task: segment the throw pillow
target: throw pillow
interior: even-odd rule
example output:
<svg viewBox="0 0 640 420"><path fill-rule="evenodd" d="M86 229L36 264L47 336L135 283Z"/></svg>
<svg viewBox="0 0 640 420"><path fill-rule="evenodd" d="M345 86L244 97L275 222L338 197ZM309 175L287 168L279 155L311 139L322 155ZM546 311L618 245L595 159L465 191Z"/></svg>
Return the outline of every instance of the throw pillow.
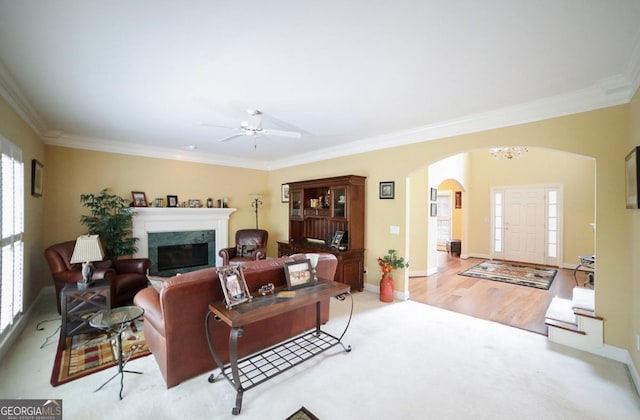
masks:
<svg viewBox="0 0 640 420"><path fill-rule="evenodd" d="M244 245L243 248L242 256L248 258L253 258L258 247L257 245Z"/></svg>

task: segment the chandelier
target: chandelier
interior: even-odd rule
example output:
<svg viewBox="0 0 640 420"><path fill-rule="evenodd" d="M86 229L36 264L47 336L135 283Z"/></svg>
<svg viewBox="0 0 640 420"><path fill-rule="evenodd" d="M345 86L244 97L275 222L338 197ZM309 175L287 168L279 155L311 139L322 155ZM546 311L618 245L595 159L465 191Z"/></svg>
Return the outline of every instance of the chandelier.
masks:
<svg viewBox="0 0 640 420"><path fill-rule="evenodd" d="M491 148L490 152L494 158L499 159L519 159L523 153L529 152L526 147L500 147L498 148Z"/></svg>

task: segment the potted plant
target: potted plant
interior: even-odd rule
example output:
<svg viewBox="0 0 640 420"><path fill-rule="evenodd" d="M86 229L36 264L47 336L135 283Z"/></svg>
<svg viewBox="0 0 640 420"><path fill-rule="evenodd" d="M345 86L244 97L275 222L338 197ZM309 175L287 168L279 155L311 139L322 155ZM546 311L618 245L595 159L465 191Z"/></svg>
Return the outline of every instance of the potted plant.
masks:
<svg viewBox="0 0 640 420"><path fill-rule="evenodd" d="M80 219L81 223L87 226L89 234L98 234L105 249L106 259L115 260L120 257L133 255L137 250L136 243L138 239L131 236L132 232L132 221L133 213L129 206L129 201L117 195L109 194L107 187L98 194L81 194L80 200L84 207L90 210L91 215L83 215Z"/></svg>
<svg viewBox="0 0 640 420"><path fill-rule="evenodd" d="M382 277L380 281L380 300L383 302L393 302L394 285L391 273L396 269L404 268L409 266L408 261L406 264L403 257L397 257L396 250L390 249L387 254L382 257L378 257L378 263L382 272Z"/></svg>

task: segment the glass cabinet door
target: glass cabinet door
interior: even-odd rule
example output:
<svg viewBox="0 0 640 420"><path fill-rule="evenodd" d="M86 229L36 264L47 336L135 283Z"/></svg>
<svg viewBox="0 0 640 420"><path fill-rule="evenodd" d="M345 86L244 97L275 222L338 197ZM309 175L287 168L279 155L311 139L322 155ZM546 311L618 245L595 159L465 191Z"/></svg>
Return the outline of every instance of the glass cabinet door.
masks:
<svg viewBox="0 0 640 420"><path fill-rule="evenodd" d="M346 188L343 187L331 188L331 195L333 204L332 209L332 217L337 218L346 218Z"/></svg>
<svg viewBox="0 0 640 420"><path fill-rule="evenodd" d="M290 217L295 218L302 218L302 199L303 201L302 190L296 191L290 191Z"/></svg>

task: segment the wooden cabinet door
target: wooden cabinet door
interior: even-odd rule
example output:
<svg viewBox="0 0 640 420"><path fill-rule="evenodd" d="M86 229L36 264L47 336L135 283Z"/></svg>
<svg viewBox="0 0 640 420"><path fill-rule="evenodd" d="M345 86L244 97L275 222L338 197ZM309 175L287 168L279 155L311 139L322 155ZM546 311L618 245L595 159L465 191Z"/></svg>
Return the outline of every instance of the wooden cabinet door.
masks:
<svg viewBox="0 0 640 420"><path fill-rule="evenodd" d="M330 189L331 201L331 217L337 219L345 219L347 216L347 189L344 187L333 187Z"/></svg>
<svg viewBox="0 0 640 420"><path fill-rule="evenodd" d="M303 203L304 197L303 190L291 190L289 195L290 199L290 219L301 220L303 219Z"/></svg>

